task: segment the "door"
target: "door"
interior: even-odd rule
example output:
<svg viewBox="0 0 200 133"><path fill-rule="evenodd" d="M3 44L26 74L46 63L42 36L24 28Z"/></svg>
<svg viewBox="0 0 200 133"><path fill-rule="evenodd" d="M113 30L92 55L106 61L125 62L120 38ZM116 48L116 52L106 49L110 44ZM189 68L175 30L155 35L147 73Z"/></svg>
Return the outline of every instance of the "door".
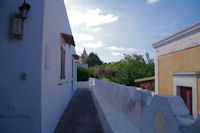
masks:
<svg viewBox="0 0 200 133"><path fill-rule="evenodd" d="M191 87L187 87L181 86L180 89L180 95L183 99L191 115L192 115L192 88Z"/></svg>

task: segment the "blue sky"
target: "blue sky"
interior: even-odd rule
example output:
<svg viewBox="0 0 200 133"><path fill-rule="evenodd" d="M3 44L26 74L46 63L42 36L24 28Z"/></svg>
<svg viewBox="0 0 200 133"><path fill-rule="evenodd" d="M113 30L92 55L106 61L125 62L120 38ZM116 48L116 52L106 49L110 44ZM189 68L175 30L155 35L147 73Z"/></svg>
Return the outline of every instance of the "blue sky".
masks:
<svg viewBox="0 0 200 133"><path fill-rule="evenodd" d="M161 40L167 37L196 23L200 22L200 0L65 0L67 10L69 19L76 45L76 52L80 55L85 47L88 53L93 52L97 53L103 62L108 62L117 61L123 58L123 54L131 54L135 53L144 55L147 51L151 57L154 57L154 50L152 44Z"/></svg>

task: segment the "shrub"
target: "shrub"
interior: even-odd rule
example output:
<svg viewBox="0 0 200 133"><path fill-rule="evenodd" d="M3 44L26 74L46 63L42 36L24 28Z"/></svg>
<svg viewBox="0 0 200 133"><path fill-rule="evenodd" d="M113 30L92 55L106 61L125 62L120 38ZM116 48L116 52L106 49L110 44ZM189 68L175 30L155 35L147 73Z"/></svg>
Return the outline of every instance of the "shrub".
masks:
<svg viewBox="0 0 200 133"><path fill-rule="evenodd" d="M89 72L87 68L82 67L78 66L77 69L77 81L88 81L89 77Z"/></svg>

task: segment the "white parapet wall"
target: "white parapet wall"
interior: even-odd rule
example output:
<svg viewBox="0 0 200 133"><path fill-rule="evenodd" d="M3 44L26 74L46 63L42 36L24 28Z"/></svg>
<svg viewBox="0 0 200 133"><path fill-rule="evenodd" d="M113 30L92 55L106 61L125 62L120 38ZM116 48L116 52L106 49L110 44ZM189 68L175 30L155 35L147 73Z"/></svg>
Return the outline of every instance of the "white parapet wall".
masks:
<svg viewBox="0 0 200 133"><path fill-rule="evenodd" d="M89 88L89 81L78 81L77 84L77 89L80 89Z"/></svg>
<svg viewBox="0 0 200 133"><path fill-rule="evenodd" d="M90 78L89 83L89 87L91 90L92 94L100 119L103 128L105 133L111 132L116 133L127 133L132 132L137 133L141 132L142 133L200 133L200 116L195 120L189 113L185 105L183 100L178 96L164 95L154 95L153 97L150 91L140 89L140 90L134 87L127 86L111 82L104 81L92 78Z"/></svg>

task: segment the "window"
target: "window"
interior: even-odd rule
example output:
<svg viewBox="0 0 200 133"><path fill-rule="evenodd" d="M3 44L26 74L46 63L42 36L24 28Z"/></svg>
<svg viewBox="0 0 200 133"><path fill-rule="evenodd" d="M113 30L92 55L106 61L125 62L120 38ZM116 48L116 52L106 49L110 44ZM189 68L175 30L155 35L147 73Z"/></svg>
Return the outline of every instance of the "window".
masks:
<svg viewBox="0 0 200 133"><path fill-rule="evenodd" d="M64 47L65 46L61 46L61 74L60 79L65 79L65 59L66 51Z"/></svg>
<svg viewBox="0 0 200 133"><path fill-rule="evenodd" d="M70 48L72 46L70 45L75 46L74 40L72 35L67 34L63 33L61 33L61 72L60 79L65 79L65 62L66 58L65 60L66 52L66 48ZM66 43L68 46L69 47L66 47Z"/></svg>

